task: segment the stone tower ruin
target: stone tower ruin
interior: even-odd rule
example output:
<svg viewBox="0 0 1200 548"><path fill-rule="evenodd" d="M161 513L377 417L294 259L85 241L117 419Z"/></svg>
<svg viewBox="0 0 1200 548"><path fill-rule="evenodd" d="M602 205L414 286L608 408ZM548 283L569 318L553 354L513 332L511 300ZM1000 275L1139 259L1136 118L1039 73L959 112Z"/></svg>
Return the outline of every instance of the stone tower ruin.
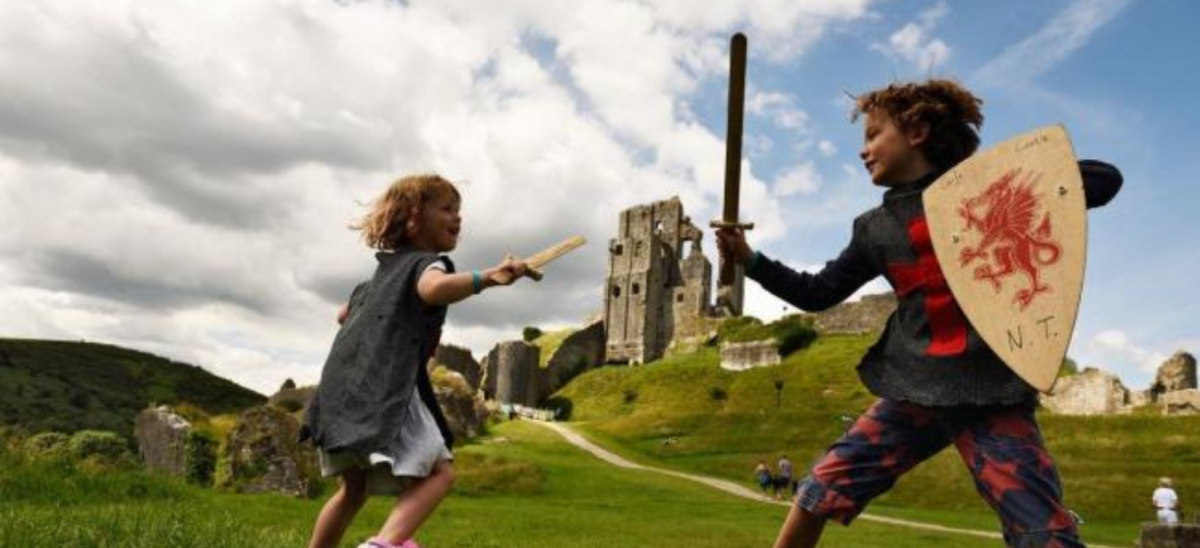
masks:
<svg viewBox="0 0 1200 548"><path fill-rule="evenodd" d="M609 242L609 261L606 282L604 320L607 336L607 359L611 362L643 363L659 359L673 339L698 334L700 327L700 319L712 315L711 295L712 265L701 249L703 234L684 214L682 205L677 196L667 200L632 207L621 212L618 236Z"/></svg>

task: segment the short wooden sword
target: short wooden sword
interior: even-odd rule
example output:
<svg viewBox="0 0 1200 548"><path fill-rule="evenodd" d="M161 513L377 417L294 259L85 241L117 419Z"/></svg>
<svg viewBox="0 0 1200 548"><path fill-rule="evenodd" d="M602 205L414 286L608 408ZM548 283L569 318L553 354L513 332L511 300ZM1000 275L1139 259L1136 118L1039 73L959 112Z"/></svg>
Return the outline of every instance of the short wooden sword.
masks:
<svg viewBox="0 0 1200 548"><path fill-rule="evenodd" d="M524 260L527 267L527 271L526 275L536 281L541 281L544 275L541 269L543 266L580 247L586 243L586 239L581 236L572 236L529 257ZM505 258L510 259L516 259L510 254ZM503 281L507 283L509 279L504 279Z"/></svg>

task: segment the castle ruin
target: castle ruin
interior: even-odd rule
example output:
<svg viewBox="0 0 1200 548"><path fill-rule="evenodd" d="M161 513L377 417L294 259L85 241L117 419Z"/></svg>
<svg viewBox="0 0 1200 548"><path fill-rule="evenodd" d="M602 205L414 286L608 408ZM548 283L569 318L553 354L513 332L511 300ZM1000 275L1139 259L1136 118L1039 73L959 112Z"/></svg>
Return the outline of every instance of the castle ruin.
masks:
<svg viewBox="0 0 1200 548"><path fill-rule="evenodd" d="M1164 415L1191 415L1200 414L1200 390L1197 386L1197 362L1193 355L1179 350L1159 367L1154 383L1146 390L1129 390L1116 376L1094 368L1086 368L1077 374L1058 379L1052 393L1040 395L1040 404L1052 412L1071 415L1105 415L1130 413L1136 408L1156 404Z"/></svg>
<svg viewBox="0 0 1200 548"><path fill-rule="evenodd" d="M714 316L711 302L712 264L700 248L703 234L685 214L678 196L667 200L632 207L621 212L618 236L609 242L609 261L606 280L604 322L607 334L606 354L609 362L646 363L660 358L672 341L701 334L704 326L703 318Z"/></svg>

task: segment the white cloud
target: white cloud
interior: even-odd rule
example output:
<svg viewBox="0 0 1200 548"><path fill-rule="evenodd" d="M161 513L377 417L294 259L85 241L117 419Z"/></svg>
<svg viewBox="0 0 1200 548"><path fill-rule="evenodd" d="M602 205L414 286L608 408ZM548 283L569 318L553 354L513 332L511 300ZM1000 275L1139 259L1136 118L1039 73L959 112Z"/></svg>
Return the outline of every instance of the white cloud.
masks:
<svg viewBox="0 0 1200 548"><path fill-rule="evenodd" d="M818 149L823 156L827 157L831 157L837 153L837 149L835 145L831 142L827 140L821 140L818 145Z"/></svg>
<svg viewBox="0 0 1200 548"><path fill-rule="evenodd" d="M943 40L929 36L939 20L947 14L949 9L945 1L939 3L919 14L917 22L908 23L890 36L886 44L878 43L872 45L872 49L879 51L891 57L904 60L912 64L919 71L929 72L939 67L944 67L951 54L951 49Z"/></svg>
<svg viewBox="0 0 1200 548"><path fill-rule="evenodd" d="M1049 20L1033 34L1012 45L971 74L970 83L973 89L992 90L993 96L1003 94L1010 95L1013 103L1021 105L1039 105L1051 111L1068 126L1076 129L1085 128L1091 132L1102 135L1128 133L1131 119L1142 116L1137 110L1075 92L1067 94L1046 88L1038 81L1042 75L1051 71L1089 43L1094 35L1128 6L1134 0L1076 0Z"/></svg>
<svg viewBox="0 0 1200 548"><path fill-rule="evenodd" d="M973 74L971 80L978 86L1019 88L1029 85L1041 75L1052 69L1090 41L1093 34L1124 9L1133 0L1075 0L1036 32L1004 50L1000 55L987 63Z"/></svg>
<svg viewBox="0 0 1200 548"><path fill-rule="evenodd" d="M744 152L747 157L754 158L759 158L764 157L770 154L774 147L774 142L768 135L752 134L745 134L743 140Z"/></svg>
<svg viewBox="0 0 1200 548"><path fill-rule="evenodd" d="M356 281L370 274L374 258L344 226L388 183L400 174L435 170L459 182L464 196L464 236L453 257L464 269L489 265L508 252L529 253L572 233L586 236L592 243L551 266L546 281L492 292L452 308L446 337L485 351L491 337L514 337L522 325L574 323L598 307L605 248L621 208L678 194L694 219L709 218L720 204L724 138L698 123L689 104L702 84L725 79L727 35L737 26L756 37L751 52L777 61L801 55L830 27L864 16L868 1L805 3L765 0L699 9L672 1L584 0L576 3L438 1L337 3L314 0L266 3L125 1L100 4L20 0L0 5L0 302L6 311L0 329L3 335L99 340L141 348L200 364L260 391L273 391L285 377L314 383L334 329L331 316ZM784 232L779 206L749 160L743 163L744 215L759 224L754 237L768 241ZM782 127L800 127L808 117L785 97L764 99L763 107Z"/></svg>
<svg viewBox="0 0 1200 548"><path fill-rule="evenodd" d="M746 111L752 114L769 120L775 125L782 128L792 130L805 129L809 118L808 114L796 107L794 96L778 92L752 92L745 105Z"/></svg>
<svg viewBox="0 0 1200 548"><path fill-rule="evenodd" d="M1106 329L1097 332L1090 337L1079 342L1083 344L1073 344L1070 354L1082 366L1093 366L1117 374L1130 387L1146 387L1153 379L1159 366L1169 357L1168 353L1146 347L1136 342L1125 331L1118 329Z"/></svg>
<svg viewBox="0 0 1200 548"><path fill-rule="evenodd" d="M700 8L692 0L647 0L662 21L672 26L710 32L719 30L740 29L753 39L749 48L752 56L763 50L768 58L777 61L785 61L802 54L828 32L840 24L867 16L871 0L825 0L818 2L799 2L792 0L748 0L736 2L720 2L707 4Z"/></svg>
<svg viewBox="0 0 1200 548"><path fill-rule="evenodd" d="M787 197L802 194L814 194L822 187L822 178L811 161L805 161L779 174L773 182L772 187L773 194L778 197Z"/></svg>

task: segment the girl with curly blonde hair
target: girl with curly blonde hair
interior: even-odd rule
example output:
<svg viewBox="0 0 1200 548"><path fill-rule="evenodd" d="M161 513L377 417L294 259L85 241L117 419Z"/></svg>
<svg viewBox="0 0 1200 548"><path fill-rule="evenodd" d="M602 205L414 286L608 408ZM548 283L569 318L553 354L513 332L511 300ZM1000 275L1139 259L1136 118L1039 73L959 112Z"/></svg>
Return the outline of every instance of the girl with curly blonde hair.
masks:
<svg viewBox="0 0 1200 548"><path fill-rule="evenodd" d="M448 306L496 286L510 285L527 272L524 262L508 259L484 271L458 272L446 253L456 248L462 224L460 213L461 195L452 183L435 174L401 177L371 204L368 213L353 225L368 246L377 250L378 264L371 279L358 285L339 314L341 325L323 369L320 383L306 413L300 439L311 439L316 446L323 476L340 476L340 487L319 513L309 548L333 548L370 494L396 496L391 513L378 533L359 548L416 548L413 535L449 492L453 481L451 449L454 439L434 394L426 366L437 349Z"/></svg>

